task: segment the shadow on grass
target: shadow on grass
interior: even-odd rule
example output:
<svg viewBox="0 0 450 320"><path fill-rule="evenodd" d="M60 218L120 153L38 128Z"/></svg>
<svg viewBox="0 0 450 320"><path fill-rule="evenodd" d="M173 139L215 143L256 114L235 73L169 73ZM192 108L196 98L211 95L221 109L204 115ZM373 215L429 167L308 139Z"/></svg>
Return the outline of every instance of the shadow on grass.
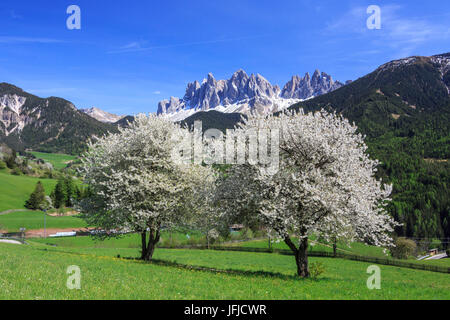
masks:
<svg viewBox="0 0 450 320"><path fill-rule="evenodd" d="M255 271L232 269L220 269L202 266L198 266L179 263L179 262L156 259L149 261L145 261L136 257L122 257L119 255L115 256L109 256L110 259L120 261L129 261L168 267L172 267L185 270L204 272L215 274L223 274L249 277L272 278L276 278L282 280L309 281L325 281L330 279L326 277L314 278L302 278L296 275L288 275L277 272L261 271ZM96 255L81 253L68 251L52 250L45 248L39 248L35 250L49 252L53 252L66 254L83 256L100 257Z"/></svg>
<svg viewBox="0 0 450 320"><path fill-rule="evenodd" d="M153 259L152 261L144 261L138 258L130 257L125 257L121 259L142 262L140 263L152 264L160 266L174 267L180 269L196 271L207 272L215 274L225 274L243 276L251 277L274 278L285 280L308 281L317 281L324 280L327 278L302 278L296 275L288 275L276 272L262 271L255 271L232 269L220 269L208 267L191 265L179 263L174 261L170 261L157 259Z"/></svg>

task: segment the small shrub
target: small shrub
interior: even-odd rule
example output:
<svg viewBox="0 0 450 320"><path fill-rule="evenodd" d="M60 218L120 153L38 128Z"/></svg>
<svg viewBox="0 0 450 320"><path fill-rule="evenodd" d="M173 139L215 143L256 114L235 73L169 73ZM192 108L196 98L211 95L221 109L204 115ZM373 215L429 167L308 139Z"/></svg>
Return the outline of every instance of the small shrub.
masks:
<svg viewBox="0 0 450 320"><path fill-rule="evenodd" d="M16 161L16 153L14 152L4 160L8 168L13 169L17 166Z"/></svg>
<svg viewBox="0 0 450 320"><path fill-rule="evenodd" d="M254 231L254 237L257 238L262 238L267 236L267 232L266 231L262 229L257 229L259 230Z"/></svg>
<svg viewBox="0 0 450 320"><path fill-rule="evenodd" d="M209 243L212 244L216 243L220 236L219 232L215 229L213 229L208 231L208 235ZM207 239L206 242L208 242Z"/></svg>
<svg viewBox="0 0 450 320"><path fill-rule="evenodd" d="M246 240L253 239L254 237L254 235L252 230L248 228L247 228L243 230L242 235L242 240Z"/></svg>
<svg viewBox="0 0 450 320"><path fill-rule="evenodd" d="M392 257L399 259L408 259L408 257L412 256L416 252L417 246L415 242L409 239L403 238L398 238L395 242L395 246L390 250L391 252Z"/></svg>
<svg viewBox="0 0 450 320"><path fill-rule="evenodd" d="M5 162L0 160L0 170L6 169L7 167L6 163Z"/></svg>
<svg viewBox="0 0 450 320"><path fill-rule="evenodd" d="M240 232L231 232L230 235L230 239L231 241L242 240L242 236Z"/></svg>
<svg viewBox="0 0 450 320"><path fill-rule="evenodd" d="M187 245L192 245L192 246L204 244L206 243L206 240L201 241L203 240L201 239L197 239L193 237L192 237L187 240Z"/></svg>
<svg viewBox="0 0 450 320"><path fill-rule="evenodd" d="M168 237L169 238L163 238L158 244L158 246L163 247L170 248L174 248L178 247L182 245L182 243L178 240L177 239Z"/></svg>
<svg viewBox="0 0 450 320"><path fill-rule="evenodd" d="M20 168L16 166L16 167L13 168L11 172L12 176L13 175L19 176L23 174L21 169Z"/></svg>
<svg viewBox="0 0 450 320"><path fill-rule="evenodd" d="M313 262L315 263L311 263L309 269L311 278L316 279L322 274L326 271L324 265L320 262Z"/></svg>

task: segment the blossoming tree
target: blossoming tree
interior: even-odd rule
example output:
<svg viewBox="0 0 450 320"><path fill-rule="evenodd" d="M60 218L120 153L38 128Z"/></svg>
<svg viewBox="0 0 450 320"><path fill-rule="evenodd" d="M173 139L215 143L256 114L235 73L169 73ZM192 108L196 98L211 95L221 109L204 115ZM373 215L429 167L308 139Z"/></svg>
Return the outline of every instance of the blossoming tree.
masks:
<svg viewBox="0 0 450 320"><path fill-rule="evenodd" d="M215 199L215 195L217 192L216 186L217 174L214 169L203 169L201 173L202 179L202 183L196 186L192 191L189 200L185 205L185 209L190 213L185 219L185 226L201 232L205 236L207 247L210 247L211 240L216 240L219 236L218 230L224 222L219 219L219 211Z"/></svg>
<svg viewBox="0 0 450 320"><path fill-rule="evenodd" d="M120 129L119 133L105 136L90 144L88 150L82 160L82 173L85 178L85 183L90 187L91 195L80 204L86 220L89 224L108 231L117 231L136 232L141 235L142 259L151 260L157 243L159 242L162 228L169 228L182 223L193 210L185 210L188 202L190 207L194 202L190 199L193 189L208 180L211 175L211 169L190 163L177 161L173 151L177 149L188 131L177 124L155 116L138 115L133 123L127 128Z"/></svg>
<svg viewBox="0 0 450 320"><path fill-rule="evenodd" d="M309 277L308 258L308 237L316 235L328 240L338 239L359 240L378 246L390 246L392 240L389 235L396 223L385 211L385 206L389 200L391 186L384 185L374 177L378 161L369 158L363 136L357 133L357 128L339 116L322 111L314 114L286 113L279 117L252 116L234 133L243 137L251 129L278 129L280 134L280 163L278 173L269 172L262 166L241 165L232 167L221 188L224 192L221 196L225 215L246 211L242 207L250 205L254 208L251 214L256 214L263 223L281 237L295 255L298 276ZM299 238L297 245L292 236Z"/></svg>

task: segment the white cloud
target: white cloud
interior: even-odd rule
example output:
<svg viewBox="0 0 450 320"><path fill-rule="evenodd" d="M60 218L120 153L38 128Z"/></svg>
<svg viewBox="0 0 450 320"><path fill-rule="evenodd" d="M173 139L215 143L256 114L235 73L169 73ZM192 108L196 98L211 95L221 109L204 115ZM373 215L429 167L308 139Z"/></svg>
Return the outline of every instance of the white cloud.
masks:
<svg viewBox="0 0 450 320"><path fill-rule="evenodd" d="M202 41L173 44L154 46L150 46L148 47L144 46L144 42L131 42L123 46L122 46L115 50L108 51L107 54L114 54L131 52L148 51L156 49L161 49L192 46L198 45L213 44L238 41L255 39L270 36L268 35L254 35L256 36L251 36L232 38L224 38L212 40L208 40Z"/></svg>
<svg viewBox="0 0 450 320"><path fill-rule="evenodd" d="M10 17L15 20L19 19L23 19L23 16L20 15L15 12L15 10L10 10Z"/></svg>
<svg viewBox="0 0 450 320"><path fill-rule="evenodd" d="M65 41L49 38L29 37L24 37L4 36L0 36L0 43L61 43Z"/></svg>
<svg viewBox="0 0 450 320"><path fill-rule="evenodd" d="M327 24L325 31L339 37L339 35L348 36L348 32L359 39L366 39L371 46L382 49L387 47L396 51L396 58L408 56L414 54L417 48L431 41L442 41L450 39L450 30L449 25L438 24L429 17L411 17L401 14L404 7L397 5L389 5L385 6L381 6L381 30L369 30L366 26L366 21L369 16L366 11L367 7L355 7L334 21Z"/></svg>
<svg viewBox="0 0 450 320"><path fill-rule="evenodd" d="M130 52L135 52L147 50L147 49L143 47L143 43L137 41L133 41L118 48L118 49L113 50L106 52L109 54L123 53Z"/></svg>

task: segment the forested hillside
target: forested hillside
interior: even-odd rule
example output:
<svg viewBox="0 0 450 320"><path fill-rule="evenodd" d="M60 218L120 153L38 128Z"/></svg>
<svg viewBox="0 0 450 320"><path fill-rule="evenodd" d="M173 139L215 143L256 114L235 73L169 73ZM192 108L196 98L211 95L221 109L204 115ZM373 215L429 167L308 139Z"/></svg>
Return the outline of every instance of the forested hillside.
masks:
<svg viewBox="0 0 450 320"><path fill-rule="evenodd" d="M398 220L405 224L397 230L399 234L417 237L450 237L450 166L448 160L450 156L450 98L448 89L450 74L448 64L449 54L432 57L418 57L394 61L382 66L372 73L336 91L292 107L294 109L303 108L307 111L318 110L322 108L340 113L357 124L362 133L366 135L370 154L383 162L378 173L384 180L394 183L393 201L389 211Z"/></svg>
<svg viewBox="0 0 450 320"><path fill-rule="evenodd" d="M389 208L390 213L404 225L396 230L399 235L423 238L450 238L450 165L448 161L450 157L450 69L449 65L450 53L431 57L415 57L389 62L371 73L335 91L295 105L290 108L296 110L303 108L306 112L324 109L337 112L356 123L360 131L365 135L371 156L381 161L378 174L384 181L393 183L394 187L392 204ZM226 114L215 112L200 112L184 120L190 124L197 120L203 120L203 129L217 126L218 129L233 128L239 119Z"/></svg>
<svg viewBox="0 0 450 320"><path fill-rule="evenodd" d="M28 149L32 149L36 151L75 154L79 153L85 148L87 139L94 135L101 135L117 129L115 125L100 122L81 112L69 101L57 97L41 98L28 93L19 88L7 83L0 83L0 142L4 142L17 151Z"/></svg>

